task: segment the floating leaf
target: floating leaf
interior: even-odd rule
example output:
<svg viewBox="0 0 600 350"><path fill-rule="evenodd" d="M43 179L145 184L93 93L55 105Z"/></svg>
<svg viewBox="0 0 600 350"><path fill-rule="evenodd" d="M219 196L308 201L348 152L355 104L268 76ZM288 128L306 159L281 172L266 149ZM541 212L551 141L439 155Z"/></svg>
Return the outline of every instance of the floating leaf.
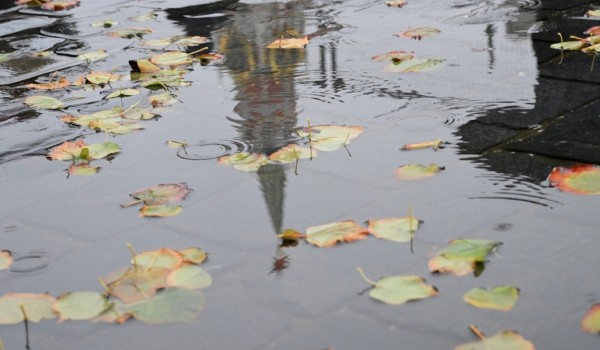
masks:
<svg viewBox="0 0 600 350"><path fill-rule="evenodd" d="M97 166L93 166L88 163L80 163L69 166L68 170L67 170L70 175L81 176L87 176L96 174L100 171L101 167Z"/></svg>
<svg viewBox="0 0 600 350"><path fill-rule="evenodd" d="M114 121L119 119L124 110L120 107L113 107L115 108L100 111L87 115L78 116L66 115L61 116L59 119L64 122L81 126L88 126L91 122L105 119Z"/></svg>
<svg viewBox="0 0 600 350"><path fill-rule="evenodd" d="M422 165L418 164L409 164L398 167L395 172L398 179L403 180L416 180L431 177L435 175L444 169L444 167L441 167L435 164L431 164L427 166Z"/></svg>
<svg viewBox="0 0 600 350"><path fill-rule="evenodd" d="M249 172L254 172L258 170L262 165L268 164L269 161L267 157L261 154L255 153L243 152L235 153L227 156L223 156L217 159L217 163L220 164L232 165L237 170Z"/></svg>
<svg viewBox="0 0 600 350"><path fill-rule="evenodd" d="M121 152L120 148L117 143L111 142L104 142L100 143L88 145L81 149L83 154L87 148L88 152L88 156L83 158L89 160L97 159L101 159L113 154Z"/></svg>
<svg viewBox="0 0 600 350"><path fill-rule="evenodd" d="M350 143L351 140L359 136L364 130L364 128L360 126L350 126L328 125L317 125L298 130L298 134L302 137L307 137L310 141L313 148L323 151L331 151L336 150Z"/></svg>
<svg viewBox="0 0 600 350"><path fill-rule="evenodd" d="M519 334L513 331L503 331L489 338L484 338L477 342L473 342L460 345L454 348L454 350L491 350L495 349L510 350L535 350L534 344L520 336Z"/></svg>
<svg viewBox="0 0 600 350"><path fill-rule="evenodd" d="M414 150L426 148L432 148L436 151L438 149L441 143L441 139L437 139L437 140L428 141L417 143L407 144L402 147L403 150Z"/></svg>
<svg viewBox="0 0 600 350"><path fill-rule="evenodd" d="M158 39L145 41L141 43L143 46L158 47L164 47L168 46L172 44L178 46L193 46L202 44L210 42L209 38L201 36L175 36L177 37Z"/></svg>
<svg viewBox="0 0 600 350"><path fill-rule="evenodd" d="M83 147L87 146L83 140L78 140L74 142L67 141L60 145L54 148L49 152L48 157L53 160L70 160L79 156Z"/></svg>
<svg viewBox="0 0 600 350"><path fill-rule="evenodd" d="M464 294L463 299L466 303L479 308L499 310L504 311L508 311L512 309L516 303L519 295L519 289L510 285L495 286L489 290L481 288L475 288L470 290Z"/></svg>
<svg viewBox="0 0 600 350"><path fill-rule="evenodd" d="M96 292L68 292L60 295L57 299L53 306L53 310L59 315L59 321L70 320L89 320L99 315L109 307L110 305L107 299L102 295Z"/></svg>
<svg viewBox="0 0 600 350"><path fill-rule="evenodd" d="M46 1L41 4L42 8L55 11L66 10L73 8L79 5L80 1L81 0L54 0L50 1Z"/></svg>
<svg viewBox="0 0 600 350"><path fill-rule="evenodd" d="M150 96L148 98L153 108L157 108L158 107L171 105L175 103L180 102L179 101L174 95L167 91L163 92L163 93Z"/></svg>
<svg viewBox="0 0 600 350"><path fill-rule="evenodd" d="M174 66L187 64L191 64L193 61L187 53L179 51L172 51L152 56L149 61L156 65L169 66Z"/></svg>
<svg viewBox="0 0 600 350"><path fill-rule="evenodd" d="M419 276L410 275L404 276L394 276L384 277L375 282L369 279L364 273L361 268L357 268L363 279L373 286L369 293L370 297L381 302L393 305L399 305L411 301L427 298L438 295L438 291L435 287L425 283L425 279Z"/></svg>
<svg viewBox="0 0 600 350"><path fill-rule="evenodd" d="M377 220L368 220L368 231L376 237L398 242L407 242L411 241L413 235L419 226L419 219L412 217L405 217L401 218L389 218Z"/></svg>
<svg viewBox="0 0 600 350"><path fill-rule="evenodd" d="M306 235L302 233L292 229L285 229L282 233L278 234L278 238L280 238L284 240L297 240L301 239L306 238Z"/></svg>
<svg viewBox="0 0 600 350"><path fill-rule="evenodd" d="M157 17L157 14L154 12L151 12L147 13L134 16L128 18L128 20L135 22L140 22L144 21L153 20Z"/></svg>
<svg viewBox="0 0 600 350"><path fill-rule="evenodd" d="M339 242L348 242L357 240L361 240L367 237L369 231L359 225L355 222L351 220L345 220L347 221L335 222L323 225L310 227L306 229L306 240L313 245L320 247L329 247L334 246Z"/></svg>
<svg viewBox="0 0 600 350"><path fill-rule="evenodd" d="M424 37L433 35L441 33L440 32L440 30L430 27L419 27L421 28L416 28L412 29L396 34L396 36L411 38L413 39L420 40Z"/></svg>
<svg viewBox="0 0 600 350"><path fill-rule="evenodd" d="M394 61L389 64L385 67L385 71L390 72L397 73L420 72L432 70L439 68L443 64L444 60L435 58L422 58L420 59L412 59L404 61Z"/></svg>
<svg viewBox="0 0 600 350"><path fill-rule="evenodd" d="M64 77L60 77L58 81L54 82L40 83L33 83L25 85L25 87L33 89L42 90L53 90L63 88L70 85L70 82Z"/></svg>
<svg viewBox="0 0 600 350"><path fill-rule="evenodd" d="M393 51L386 53L377 55L372 57L372 60L377 61L390 61L399 62L409 60L414 58L414 54L412 52L400 51Z"/></svg>
<svg viewBox="0 0 600 350"><path fill-rule="evenodd" d="M43 319L52 319L56 318L56 314L52 311L52 306L56 299L47 294L21 293L8 293L1 297L0 298L0 324L16 324L24 321L26 315L27 320L33 322L38 322ZM23 310L25 311L25 315L23 314Z"/></svg>
<svg viewBox="0 0 600 350"><path fill-rule="evenodd" d="M311 150L310 148L305 148L301 147L296 144L290 144L275 152L270 155L269 158L270 160L282 163L289 163L294 162L300 159L311 158L316 155L316 152Z"/></svg>
<svg viewBox="0 0 600 350"><path fill-rule="evenodd" d="M159 117L158 116L158 114L152 112L144 108L132 107L124 111L120 114L122 118L134 120L147 120L151 119Z"/></svg>
<svg viewBox="0 0 600 350"><path fill-rule="evenodd" d="M600 10L589 10L587 13L588 16L595 17L600 17Z"/></svg>
<svg viewBox="0 0 600 350"><path fill-rule="evenodd" d="M114 134L122 135L131 133L131 132L144 129L144 127L134 122L123 122L119 117L114 119L102 119L91 121L88 125L88 127L94 130L97 130Z"/></svg>
<svg viewBox="0 0 600 350"><path fill-rule="evenodd" d="M9 268L12 264L13 260L12 252L8 250L0 250L0 270L4 270Z"/></svg>
<svg viewBox="0 0 600 350"><path fill-rule="evenodd" d="M136 60L129 60L129 64L133 71L138 72L144 73L148 73L157 72L161 70L161 68L157 66L153 63L148 60L144 59L140 59Z"/></svg>
<svg viewBox="0 0 600 350"><path fill-rule="evenodd" d="M551 185L562 191L580 194L592 195L593 194L600 194L600 166L585 164L574 165L574 166L565 168L559 167L554 168L549 176L549 180Z"/></svg>
<svg viewBox="0 0 600 350"><path fill-rule="evenodd" d="M277 39L267 45L267 49L300 49L305 48L307 44L308 46L309 40L308 36L301 38L285 38Z"/></svg>
<svg viewBox="0 0 600 350"><path fill-rule="evenodd" d="M182 256L185 262L198 265L203 263L207 258L207 254L203 249L196 247L190 247L178 251Z"/></svg>
<svg viewBox="0 0 600 350"><path fill-rule="evenodd" d="M108 287L111 295L119 299L128 304L138 302L152 297L159 290L167 287L167 277L171 270L163 267L152 267L148 268L131 268L127 270L120 276L116 280L112 281L108 278Z"/></svg>
<svg viewBox="0 0 600 350"><path fill-rule="evenodd" d="M550 48L554 49L563 50L571 50L576 51L582 49L585 45L586 47L586 41L577 40L575 41L566 41L558 43L550 44Z"/></svg>
<svg viewBox="0 0 600 350"><path fill-rule="evenodd" d="M190 289L200 289L209 287L212 283L212 277L199 266L193 265L185 264L171 272L168 277L167 280L169 286Z"/></svg>
<svg viewBox="0 0 600 350"><path fill-rule="evenodd" d="M600 333L600 304L595 304L589 309L584 317L581 322L582 329L586 332L596 334Z"/></svg>
<svg viewBox="0 0 600 350"><path fill-rule="evenodd" d="M107 84L113 81L118 81L121 77L120 75L112 73L102 72L90 72L92 73L86 75L85 78L87 82L98 85Z"/></svg>
<svg viewBox="0 0 600 350"><path fill-rule="evenodd" d="M188 322L193 321L204 308L205 298L203 294L198 291L179 288L167 288L153 297L132 305L128 309L134 318L140 321L150 323L161 323Z"/></svg>
<svg viewBox="0 0 600 350"><path fill-rule="evenodd" d="M179 183L175 184L162 184L150 187L130 194L132 198L142 201L147 205L158 205L167 204L183 200L191 192L186 183Z"/></svg>
<svg viewBox="0 0 600 350"><path fill-rule="evenodd" d="M60 109L64 106L63 102L51 96L36 95L34 96L30 96L25 99L24 103L33 108L38 109L45 109L56 110Z"/></svg>
<svg viewBox="0 0 600 350"><path fill-rule="evenodd" d="M162 248L157 250L152 251L148 251L136 254L132 260L131 263L139 267L146 268L159 267L163 268L172 269L176 268L182 265L184 261L182 255L178 252L171 249L166 248Z"/></svg>
<svg viewBox="0 0 600 350"><path fill-rule="evenodd" d="M438 273L452 272L456 275L465 275L473 271L477 263L484 263L487 255L502 243L497 241L474 239L457 239L449 242L449 245L444 248L435 256L429 260L429 269L431 272Z"/></svg>
<svg viewBox="0 0 600 350"><path fill-rule="evenodd" d="M145 205L140 208L140 212L141 216L148 217L168 217L175 216L181 213L183 209L183 207L179 205Z"/></svg>
<svg viewBox="0 0 600 350"><path fill-rule="evenodd" d="M107 32L107 35L112 36L110 37L125 38L130 39L135 37L140 38L144 35L147 34L151 33L154 31L150 28L124 28L113 31Z"/></svg>
<svg viewBox="0 0 600 350"><path fill-rule="evenodd" d="M202 61L215 61L220 60L224 58L224 56L218 53L212 52L214 53L206 53L195 55L195 59L196 58Z"/></svg>
<svg viewBox="0 0 600 350"><path fill-rule="evenodd" d="M106 96L107 100L109 98L118 98L134 96L140 94L140 91L136 89L130 89L124 89L115 91Z"/></svg>
<svg viewBox="0 0 600 350"><path fill-rule="evenodd" d="M585 31L582 33L594 36L600 35L600 26L594 26L589 28Z"/></svg>
<svg viewBox="0 0 600 350"><path fill-rule="evenodd" d="M90 62L94 62L108 57L106 50L102 49L97 51L96 51L78 55L75 59L84 60Z"/></svg>
<svg viewBox="0 0 600 350"><path fill-rule="evenodd" d="M408 3L407 2L406 0L392 0L394 1L389 1L384 3L389 7L396 7L401 8Z"/></svg>
<svg viewBox="0 0 600 350"><path fill-rule="evenodd" d="M96 21L95 21L91 23L91 26L94 27L98 27L109 28L118 25L119 22L111 19L104 19Z"/></svg>
<svg viewBox="0 0 600 350"><path fill-rule="evenodd" d="M180 141L169 140L165 142L170 148L180 148L188 146L188 145L186 142Z"/></svg>

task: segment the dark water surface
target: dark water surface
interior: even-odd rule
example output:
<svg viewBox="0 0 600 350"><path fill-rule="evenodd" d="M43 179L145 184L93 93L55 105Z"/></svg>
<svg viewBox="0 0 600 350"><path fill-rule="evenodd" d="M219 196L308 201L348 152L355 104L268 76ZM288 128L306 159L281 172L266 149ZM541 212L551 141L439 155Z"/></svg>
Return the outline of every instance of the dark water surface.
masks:
<svg viewBox="0 0 600 350"><path fill-rule="evenodd" d="M598 274L599 197L563 194L530 175L489 169L479 157L459 152L457 127L492 110L527 110L536 104L537 61L528 36L537 26L536 2L456 0L449 1L415 0L399 10L373 1L208 2L196 1L82 1L81 7L49 15L16 8L7 0L0 15L0 52L17 52L0 66L0 127L0 246L21 257L11 271L0 271L0 293L29 292L102 291L96 279L129 264L128 241L139 251L200 246L211 255L206 266L215 281L205 292L206 308L194 323L149 325L134 320L124 325L45 321L30 325L31 349L148 349L167 348L230 349L447 349L474 339L466 327L472 322L490 335L513 328L542 349L598 349L599 338L581 332L579 323L589 306L600 301L600 278ZM38 75L42 81L59 66L70 80L92 70L129 74L128 60L146 58L159 51L141 47L137 39L110 38L89 23L108 18L118 21L120 27L153 27L146 40L184 34L210 37L209 49L226 57L206 65L194 64L184 78L193 84L175 91L181 103L156 109L162 118L142 123L146 130L115 137L65 125L57 117L63 114L85 114L122 105L119 99L101 99L111 89L54 91L45 93L67 101L65 111L35 111L21 103L23 98L37 93L22 87ZM374 239L328 248L317 248L301 242L297 247L282 248L276 234L288 226L303 232L306 227L349 219L356 221L406 215L409 205L425 224L417 231L412 255L408 245ZM292 142L300 142L295 130L309 123L363 125L366 131L348 145L348 151L321 152L311 161L299 161L297 175L293 165L268 164L253 174L218 165L214 157L242 150L268 154ZM481 276L430 275L426 261L450 240L462 237L503 241ZM422 275L440 290L439 297L400 306L384 305L358 293L367 286L354 269L359 265L372 277L406 274ZM186 182L194 191L182 204L185 210L176 217L160 219L139 218L134 208L119 208L133 191L158 183ZM82 136L88 144L111 140L124 150L112 160L94 161L104 169L97 176L66 176L67 162L45 160L48 148ZM506 284L519 286L522 296L510 313L477 309L462 302L462 295L471 288ZM384 72L384 63L371 61L373 55L396 50L414 51L418 56L444 58L444 66L434 71L409 74ZM447 169L434 178L411 182L398 181L393 174L397 166L410 163L441 164ZM263 47L286 32L312 33L324 28L332 29L313 38L305 50L268 50ZM8 349L25 348L23 325L0 326L0 338ZM392 35L419 26L437 27L441 34L418 41ZM399 151L401 145L440 138L449 144L441 150ZM88 64L74 60L74 55L105 48L110 58ZM273 258L288 255L289 267L280 273L271 273ZM149 91L142 88L142 94L122 100L125 107L137 102L146 107ZM190 145L185 152L165 146L166 140L185 140ZM127 18L155 11L156 19L137 23ZM50 49L53 53L34 62L29 54ZM113 88L137 85L128 79L113 83Z"/></svg>

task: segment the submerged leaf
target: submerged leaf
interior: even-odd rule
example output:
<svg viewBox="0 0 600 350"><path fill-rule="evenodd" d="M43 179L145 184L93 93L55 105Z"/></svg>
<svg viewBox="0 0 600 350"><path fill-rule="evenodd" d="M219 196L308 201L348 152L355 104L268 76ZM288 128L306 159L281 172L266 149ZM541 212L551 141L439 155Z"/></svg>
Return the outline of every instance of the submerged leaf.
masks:
<svg viewBox="0 0 600 350"><path fill-rule="evenodd" d="M145 205L140 208L140 212L141 216L148 217L168 217L175 216L181 213L183 209L183 207L179 205Z"/></svg>
<svg viewBox="0 0 600 350"><path fill-rule="evenodd" d="M413 235L419 226L419 219L412 217L405 217L401 218L391 218L376 220L368 220L368 231L376 237L398 242L407 242L411 241Z"/></svg>
<svg viewBox="0 0 600 350"><path fill-rule="evenodd" d="M162 291L153 297L132 305L128 309L134 318L140 321L150 323L160 323L189 322L194 320L200 312L204 309L205 299L204 295L198 291L179 288L167 288Z"/></svg>
<svg viewBox="0 0 600 350"><path fill-rule="evenodd" d="M13 260L13 256L11 251L7 250L0 250L0 270L4 270L9 268L12 264Z"/></svg>
<svg viewBox="0 0 600 350"><path fill-rule="evenodd" d="M409 164L398 167L395 172L398 179L403 180L416 180L431 177L435 175L445 169L435 164L431 164L427 166L422 165L418 164Z"/></svg>
<svg viewBox="0 0 600 350"><path fill-rule="evenodd" d="M25 99L24 103L33 108L38 109L48 109L55 110L60 109L64 106L63 102L51 96L36 95L34 96L30 96Z"/></svg>
<svg viewBox="0 0 600 350"><path fill-rule="evenodd" d="M495 286L489 290L479 288L475 288L470 290L464 294L463 299L466 303L479 308L499 310L504 311L508 311L512 309L516 303L519 295L519 289L510 285Z"/></svg>
<svg viewBox="0 0 600 350"><path fill-rule="evenodd" d="M109 307L110 305L107 299L102 295L96 292L67 292L59 296L53 306L53 310L59 315L59 321L70 320L89 320L99 315Z"/></svg>
<svg viewBox="0 0 600 350"><path fill-rule="evenodd" d="M142 201L147 205L158 205L167 204L183 200L191 192L186 183L179 183L175 184L162 184L150 187L130 194L131 197Z"/></svg>
<svg viewBox="0 0 600 350"><path fill-rule="evenodd" d="M566 168L558 167L554 168L549 176L550 184L562 191L587 195L600 194L600 166L585 164L581 164Z"/></svg>
<svg viewBox="0 0 600 350"><path fill-rule="evenodd" d="M267 49L301 49L305 48L308 44L310 39L306 36L302 38L283 38L277 39L267 45Z"/></svg>
<svg viewBox="0 0 600 350"><path fill-rule="evenodd" d="M581 322L581 326L584 331L590 333L596 334L600 333L600 304L595 304L589 309L584 317Z"/></svg>
<svg viewBox="0 0 600 350"><path fill-rule="evenodd" d="M454 348L454 350L490 350L494 349L511 350L535 350L534 344L520 336L519 334L513 331L505 331L488 338L484 338L479 341L460 345Z"/></svg>
<svg viewBox="0 0 600 350"><path fill-rule="evenodd" d="M52 309L52 305L57 300L48 294L20 293L8 293L1 297L0 298L0 324L16 324L24 321L25 317L29 321L34 322L38 322L43 319L53 319L57 317Z"/></svg>
<svg viewBox="0 0 600 350"><path fill-rule="evenodd" d="M101 19L103 20L98 20L91 23L91 26L94 27L98 27L109 28L117 25L120 22L110 19Z"/></svg>
<svg viewBox="0 0 600 350"><path fill-rule="evenodd" d="M306 229L306 240L313 245L320 247L329 247L334 246L339 242L349 242L366 238L368 234L368 230L359 225L355 222L351 220L345 220L347 221L335 222L323 225L310 227Z"/></svg>

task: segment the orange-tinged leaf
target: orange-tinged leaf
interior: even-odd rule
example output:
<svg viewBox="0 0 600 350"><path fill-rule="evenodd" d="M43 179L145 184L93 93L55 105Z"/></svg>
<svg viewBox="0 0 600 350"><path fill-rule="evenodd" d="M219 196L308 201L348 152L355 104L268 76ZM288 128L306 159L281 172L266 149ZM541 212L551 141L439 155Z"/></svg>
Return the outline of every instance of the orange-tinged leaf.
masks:
<svg viewBox="0 0 600 350"><path fill-rule="evenodd" d="M157 65L168 66L174 66L187 64L191 64L193 61L190 56L186 52L176 51L172 51L153 56L150 58L150 62Z"/></svg>
<svg viewBox="0 0 600 350"><path fill-rule="evenodd" d="M462 276L474 271L476 265L484 263L487 255L503 243L496 241L477 239L456 239L450 241L448 245L445 247L429 260L429 270L434 273L440 273L451 272L457 275Z"/></svg>
<svg viewBox="0 0 600 350"><path fill-rule="evenodd" d="M39 95L29 96L24 100L24 103L33 108L38 109L47 109L56 110L60 109L64 106L63 102L53 97L49 96Z"/></svg>
<svg viewBox="0 0 600 350"><path fill-rule="evenodd" d="M479 341L460 345L454 348L454 350L496 350L494 349L503 350L535 350L534 344L520 336L519 334L513 331L503 331L491 337L485 337Z"/></svg>
<svg viewBox="0 0 600 350"><path fill-rule="evenodd" d="M198 265L203 263L207 258L207 254L203 249L196 247L191 247L183 249L182 249L178 251L181 255L183 258L184 262Z"/></svg>
<svg viewBox="0 0 600 350"><path fill-rule="evenodd" d="M440 30L430 27L420 27L418 28L411 29L400 33L397 33L396 36L403 37L411 38L413 39L420 40L424 37L433 35L441 33L440 32Z"/></svg>
<svg viewBox="0 0 600 350"><path fill-rule="evenodd" d="M133 71L137 72L146 73L150 73L157 72L161 70L162 69L150 61L145 59L139 59L137 60L130 60L129 63Z"/></svg>
<svg viewBox="0 0 600 350"><path fill-rule="evenodd" d="M147 205L156 205L167 204L183 200L192 190L188 188L187 184L182 182L183 183L171 184L162 184L143 189L129 195L133 198L142 201Z"/></svg>
<svg viewBox="0 0 600 350"><path fill-rule="evenodd" d="M171 270L163 267L157 267L145 268L140 267L129 269L118 279L108 284L110 294L126 303L135 303L152 297L160 289L167 287L167 277Z"/></svg>
<svg viewBox="0 0 600 350"><path fill-rule="evenodd" d="M426 148L432 148L436 151L438 149L441 143L441 139L437 139L437 140L428 141L417 143L407 144L402 147L403 150L414 150Z"/></svg>
<svg viewBox="0 0 600 350"><path fill-rule="evenodd" d="M429 270L433 273L445 273L450 272L458 276L462 276L467 275L474 271L476 266L476 262L472 260L464 260L450 259L441 255L432 257L429 261L428 266Z"/></svg>
<svg viewBox="0 0 600 350"><path fill-rule="evenodd" d="M385 2L386 5L390 7L396 7L401 8L407 4L407 1L405 0L395 0L391 1Z"/></svg>
<svg viewBox="0 0 600 350"><path fill-rule="evenodd" d="M166 248L162 248L157 250L152 251L148 251L136 254L131 263L136 265L137 267L146 268L159 267L163 268L172 269L179 267L183 264L184 260L183 256L178 252L174 250Z"/></svg>
<svg viewBox="0 0 600 350"><path fill-rule="evenodd" d="M600 304L595 304L589 309L584 317L581 322L581 326L584 331L590 333L596 334L600 333Z"/></svg>
<svg viewBox="0 0 600 350"><path fill-rule="evenodd" d="M307 44L308 46L309 40L308 36L301 38L283 38L277 39L267 45L267 49L300 49L305 48Z"/></svg>
<svg viewBox="0 0 600 350"><path fill-rule="evenodd" d="M407 60L414 58L414 54L412 52L400 51L391 51L391 52L380 54L372 57L372 60L381 62L382 61L397 61L399 62Z"/></svg>
<svg viewBox="0 0 600 350"><path fill-rule="evenodd" d="M280 163L289 163L294 162L300 159L312 158L316 155L316 151L312 150L309 148L301 147L296 144L290 144L275 152L269 155L269 159Z"/></svg>
<svg viewBox="0 0 600 350"><path fill-rule="evenodd" d="M167 91L164 92L159 94L153 95L148 97L148 99L151 104L153 108L168 106L176 103L180 101L171 93Z"/></svg>
<svg viewBox="0 0 600 350"><path fill-rule="evenodd" d="M74 142L67 141L60 145L54 148L49 152L48 157L53 160L70 160L80 155L82 148L86 147L86 143L82 140L78 140Z"/></svg>
<svg viewBox="0 0 600 350"><path fill-rule="evenodd" d="M431 164L427 166L422 165L418 164L409 164L398 167L395 172L398 179L403 180L416 180L431 177L437 174L445 168L439 166L435 164Z"/></svg>
<svg viewBox="0 0 600 350"><path fill-rule="evenodd" d="M218 164L227 165L232 165L237 170L249 172L254 172L258 170L261 166L269 163L269 159L263 154L244 152L240 152L218 158L217 161Z"/></svg>
<svg viewBox="0 0 600 350"><path fill-rule="evenodd" d="M82 176L87 176L96 174L100 171L101 167L97 166L93 166L88 163L80 163L69 166L68 171L69 175Z"/></svg>
<svg viewBox="0 0 600 350"><path fill-rule="evenodd" d="M41 5L44 9L57 11L62 10L67 10L75 7L79 5L80 1L81 0L53 0L51 1L46 1Z"/></svg>
<svg viewBox="0 0 600 350"><path fill-rule="evenodd" d="M302 233L292 229L285 229L282 233L278 234L278 237L284 240L295 240L302 239L306 237L306 235Z"/></svg>
<svg viewBox="0 0 600 350"><path fill-rule="evenodd" d="M53 319L57 317L52 308L52 306L56 299L47 294L21 293L8 293L1 297L0 298L0 324L14 324L23 322L26 314L27 321L38 322L43 319ZM25 316L22 311L25 310Z"/></svg>
<svg viewBox="0 0 600 350"><path fill-rule="evenodd" d="M37 83L33 83L25 85L27 87L32 89L43 90L51 90L63 88L71 84L70 83L65 77L60 77L58 81L57 82Z"/></svg>
<svg viewBox="0 0 600 350"><path fill-rule="evenodd" d="M175 216L181 213L183 209L183 207L179 205L166 205L145 205L140 208L140 215L144 217L168 217Z"/></svg>
<svg viewBox="0 0 600 350"><path fill-rule="evenodd" d="M0 250L0 270L4 270L9 268L11 265L13 261L13 256L11 251L7 250Z"/></svg>
<svg viewBox="0 0 600 350"><path fill-rule="evenodd" d="M193 56L197 59L198 59L206 61L215 61L223 59L224 57L223 55L215 52L211 53L203 53L195 55Z"/></svg>
<svg viewBox="0 0 600 350"><path fill-rule="evenodd" d="M551 185L562 191L579 194L594 195L600 194L600 166L585 164L581 164L566 168L558 167L554 168L549 176L549 180Z"/></svg>
<svg viewBox="0 0 600 350"><path fill-rule="evenodd" d="M587 35L595 36L600 35L600 26L595 26L588 28L585 32L584 30L584 34L589 34Z"/></svg>
<svg viewBox="0 0 600 350"><path fill-rule="evenodd" d="M59 321L70 320L88 320L100 315L105 310L110 307L108 300L102 295L96 292L68 292L61 294L53 305L53 310L59 315Z"/></svg>
<svg viewBox="0 0 600 350"><path fill-rule="evenodd" d="M323 225L310 227L306 229L306 240L313 245L320 247L329 247L334 246L339 242L349 242L357 240L362 240L368 236L368 230L351 220L345 220L347 221L335 222Z"/></svg>

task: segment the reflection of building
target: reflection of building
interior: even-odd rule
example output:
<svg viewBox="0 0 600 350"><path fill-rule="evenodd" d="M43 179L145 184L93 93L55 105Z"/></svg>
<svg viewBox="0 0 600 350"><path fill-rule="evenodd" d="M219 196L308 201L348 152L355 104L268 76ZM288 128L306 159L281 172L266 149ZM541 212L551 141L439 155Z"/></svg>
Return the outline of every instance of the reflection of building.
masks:
<svg viewBox="0 0 600 350"><path fill-rule="evenodd" d="M305 54L303 49L279 50L265 48L269 43L278 37L304 34L304 4L300 2L249 4L235 4L231 1L224 1L210 7L206 5L195 7L198 15L190 16L190 9L168 10L174 20L178 18L186 24L188 34L212 36L214 43L213 50L225 55L225 63L224 68L234 81L236 86L235 98L238 102L233 111L240 117L231 119L241 138L255 152L268 155L287 145L295 139L294 130L297 124L296 99L294 73L297 65L305 59ZM284 192L286 179L285 166L280 164L270 164L259 168L258 175L261 187L275 233L281 232L283 222ZM201 16L211 12L221 11L223 6L231 5L225 17ZM177 15L187 13L186 19ZM219 23L208 23L217 19Z"/></svg>

